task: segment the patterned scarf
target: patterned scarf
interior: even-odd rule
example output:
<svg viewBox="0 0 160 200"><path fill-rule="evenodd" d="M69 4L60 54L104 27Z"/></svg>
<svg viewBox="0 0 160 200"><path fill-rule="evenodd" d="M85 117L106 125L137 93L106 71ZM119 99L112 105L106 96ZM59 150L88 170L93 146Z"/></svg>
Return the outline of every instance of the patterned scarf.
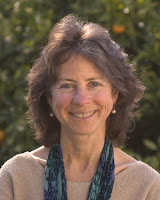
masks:
<svg viewBox="0 0 160 200"><path fill-rule="evenodd" d="M57 144L52 147L50 151L45 169L45 176L44 195L44 199L47 200L67 200L66 180L64 166L61 149L60 144ZM114 176L115 178L114 171L115 167L114 163L113 150L112 144L106 140L104 146L99 163L99 165L96 173L91 184L89 193L88 200L110 200L111 198L112 191L114 182Z"/></svg>

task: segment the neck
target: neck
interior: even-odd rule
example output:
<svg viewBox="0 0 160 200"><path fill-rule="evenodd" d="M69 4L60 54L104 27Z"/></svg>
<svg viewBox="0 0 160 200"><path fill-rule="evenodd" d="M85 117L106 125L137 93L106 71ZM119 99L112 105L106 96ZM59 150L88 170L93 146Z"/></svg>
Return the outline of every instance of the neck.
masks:
<svg viewBox="0 0 160 200"><path fill-rule="evenodd" d="M102 135L97 138L97 137L93 135L87 136L89 135L78 135L70 137L64 133L64 135L62 131L60 141L65 169L66 175L68 180L75 181L79 181L86 182L91 181L97 169L99 161L103 149L105 138L105 134L100 134Z"/></svg>
<svg viewBox="0 0 160 200"><path fill-rule="evenodd" d="M95 159L96 156L99 160L99 158L103 149L105 137L103 137L105 136L96 138L93 136L81 136L81 135L74 137L73 138L73 134L71 138L70 138L64 134L61 134L61 138L60 142L64 161L66 159L68 159L73 160L81 162Z"/></svg>

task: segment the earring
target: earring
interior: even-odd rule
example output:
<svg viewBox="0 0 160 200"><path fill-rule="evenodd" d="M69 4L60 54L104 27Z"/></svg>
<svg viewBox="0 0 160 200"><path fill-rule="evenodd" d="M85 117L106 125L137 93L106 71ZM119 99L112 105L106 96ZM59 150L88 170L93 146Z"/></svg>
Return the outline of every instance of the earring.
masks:
<svg viewBox="0 0 160 200"><path fill-rule="evenodd" d="M112 114L116 114L116 111L114 107L112 110Z"/></svg>
<svg viewBox="0 0 160 200"><path fill-rule="evenodd" d="M55 116L54 115L51 111L50 116L51 117Z"/></svg>

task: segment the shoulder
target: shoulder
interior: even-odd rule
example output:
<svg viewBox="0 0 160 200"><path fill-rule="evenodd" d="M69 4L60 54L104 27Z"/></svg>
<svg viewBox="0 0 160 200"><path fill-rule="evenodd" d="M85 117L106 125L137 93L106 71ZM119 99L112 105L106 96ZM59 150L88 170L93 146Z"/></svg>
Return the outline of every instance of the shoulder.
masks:
<svg viewBox="0 0 160 200"><path fill-rule="evenodd" d="M132 178L136 177L142 180L143 178L143 182L145 179L146 181L148 180L152 181L150 180L155 180L160 181L160 174L155 170L151 167L145 163L141 161L136 161L134 162L127 168L118 175L129 174L127 175L134 177ZM151 178L153 179L150 179Z"/></svg>
<svg viewBox="0 0 160 200"><path fill-rule="evenodd" d="M1 169L5 169L4 168L10 171L10 169L11 171L13 167L14 168L16 164L16 168L17 166L21 161L22 163L28 160L30 160L30 156L29 152L25 152L25 153L18 154L14 156L8 160L2 165Z"/></svg>
<svg viewBox="0 0 160 200"><path fill-rule="evenodd" d="M141 199L152 199L153 197L156 199L160 196L160 192L159 188L160 184L160 174L155 170L148 165L140 161L137 161L133 163L127 168L118 174L116 175L115 182L115 188L118 192L119 191L123 188L123 189L128 192L121 194L124 195L129 196L129 200L133 198L129 195L133 195L135 199L136 199L141 196L140 200ZM140 192L141 190L141 194Z"/></svg>
<svg viewBox="0 0 160 200"><path fill-rule="evenodd" d="M160 174L155 170L151 167L145 163L141 161L136 161L134 162L133 162L126 168L122 171L116 175L117 180L120 181L123 179L123 183L125 180L127 184L127 182L132 182L132 184L136 184L144 182L143 183L143 185L148 185L149 188L152 184L160 184Z"/></svg>
<svg viewBox="0 0 160 200"><path fill-rule="evenodd" d="M23 166L23 164L29 162L27 161L32 161L32 160L31 156L29 152L24 152L26 153L21 153L14 156L5 162L2 166L3 169L4 167L8 169L10 169L14 167L14 166L19 164L20 162Z"/></svg>
<svg viewBox="0 0 160 200"><path fill-rule="evenodd" d="M19 154L18 154L7 161L3 164L0 170L0 175L6 174L7 173L11 175L16 175L22 173L22 172L25 173L28 171L35 170L36 167L37 171L39 169L40 171L42 167L43 166L39 165L39 163L34 160L30 153L31 152L27 152Z"/></svg>
<svg viewBox="0 0 160 200"><path fill-rule="evenodd" d="M125 200L131 199L129 200L136 199L143 199L147 200L152 199L156 199L160 196L160 192L159 188L160 184L160 174L148 165L140 161L135 161L128 167L116 175L115 180L114 188L113 192L115 199L127 199Z"/></svg>
<svg viewBox="0 0 160 200"><path fill-rule="evenodd" d="M133 158L118 149L116 149L115 153L116 161L115 163L117 167L117 168L121 169L116 171L119 173L116 174L115 179L115 183L113 188L113 192L112 199L121 200L119 199L124 199L128 200L137 199L147 200L152 199L159 199L160 193L159 187L160 185L160 175L158 172L148 165L141 161L137 161Z"/></svg>
<svg viewBox="0 0 160 200"><path fill-rule="evenodd" d="M30 152L24 152L26 153L19 154L10 159L4 163L0 170L0 190L1 198L4 199L33 199L43 199L43 184L45 172L44 167L41 166L32 156Z"/></svg>
<svg viewBox="0 0 160 200"><path fill-rule="evenodd" d="M158 178L159 180L160 176L159 173L153 169L153 168L141 161L139 161L135 160L135 159L124 152L117 148L114 149L115 163L115 169L117 177L122 176L125 174L125 177L127 177L127 174L130 178L132 175L132 178L139 178L150 179L150 177L154 178Z"/></svg>

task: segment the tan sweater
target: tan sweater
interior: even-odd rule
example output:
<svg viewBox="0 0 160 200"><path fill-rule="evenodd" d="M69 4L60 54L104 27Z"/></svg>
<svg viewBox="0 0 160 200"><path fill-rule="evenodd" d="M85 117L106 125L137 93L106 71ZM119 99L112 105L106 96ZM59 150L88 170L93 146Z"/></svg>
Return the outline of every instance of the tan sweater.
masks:
<svg viewBox="0 0 160 200"><path fill-rule="evenodd" d="M43 200L44 171L44 167L32 157L30 153L26 152L27 153L20 154L7 161L2 167L0 171L0 200ZM111 200L160 200L160 176L157 172L147 165L140 161L136 161L131 165L120 173L115 176L115 182L112 194ZM67 192L69 200L86 200L89 191L90 183L83 183L67 182Z"/></svg>

